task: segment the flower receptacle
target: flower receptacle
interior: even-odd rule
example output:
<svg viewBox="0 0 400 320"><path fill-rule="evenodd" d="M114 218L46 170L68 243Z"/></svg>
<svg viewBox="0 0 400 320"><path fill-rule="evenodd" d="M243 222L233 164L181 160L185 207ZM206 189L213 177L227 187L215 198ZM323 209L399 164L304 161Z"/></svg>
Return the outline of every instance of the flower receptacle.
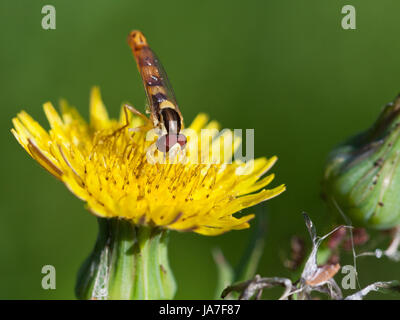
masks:
<svg viewBox="0 0 400 320"><path fill-rule="evenodd" d="M134 225L128 220L116 218L98 218L99 226L99 234L94 249L79 271L75 290L77 298L82 299L172 299L176 290L176 286L173 274L169 266L167 249L168 231L158 228Z"/></svg>

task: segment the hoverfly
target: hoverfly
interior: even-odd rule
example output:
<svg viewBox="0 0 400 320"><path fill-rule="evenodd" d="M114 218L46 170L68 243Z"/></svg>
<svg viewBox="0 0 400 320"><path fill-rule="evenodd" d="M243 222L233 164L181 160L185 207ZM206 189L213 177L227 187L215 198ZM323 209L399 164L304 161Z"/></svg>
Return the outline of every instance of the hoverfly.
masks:
<svg viewBox="0 0 400 320"><path fill-rule="evenodd" d="M153 123L154 127L160 129L163 134L156 142L157 149L163 152L167 152L178 143L183 149L187 141L186 136L181 133L183 126L183 118L176 101L172 88L169 83L167 76L158 58L148 45L147 41L143 34L136 30L131 32L128 38L128 42L131 48L145 88L150 115L150 119Z"/></svg>

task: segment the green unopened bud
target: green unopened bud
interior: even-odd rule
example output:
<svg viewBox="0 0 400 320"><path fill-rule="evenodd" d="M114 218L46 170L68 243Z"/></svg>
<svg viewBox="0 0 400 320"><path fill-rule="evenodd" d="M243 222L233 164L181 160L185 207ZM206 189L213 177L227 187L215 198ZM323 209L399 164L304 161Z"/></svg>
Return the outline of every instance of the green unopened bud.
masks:
<svg viewBox="0 0 400 320"><path fill-rule="evenodd" d="M323 187L325 198L332 207L334 211L338 212L338 208L356 224L377 229L387 229L400 224L400 97L385 107L377 120L371 128L357 135L335 149L330 155L325 171Z"/></svg>
<svg viewBox="0 0 400 320"><path fill-rule="evenodd" d="M173 299L176 289L175 281L169 266L167 254L167 235L168 231L144 226L136 226L126 220L116 218L108 219L99 217L99 232L96 244L93 251L82 266L79 272L75 290L78 299Z"/></svg>

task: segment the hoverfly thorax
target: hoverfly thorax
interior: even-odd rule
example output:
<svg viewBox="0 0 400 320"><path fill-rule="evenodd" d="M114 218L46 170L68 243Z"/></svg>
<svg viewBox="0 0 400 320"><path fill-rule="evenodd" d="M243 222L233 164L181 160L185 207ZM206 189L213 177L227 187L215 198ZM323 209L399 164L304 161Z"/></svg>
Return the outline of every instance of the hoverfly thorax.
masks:
<svg viewBox="0 0 400 320"><path fill-rule="evenodd" d="M183 148L186 144L186 137L180 132L183 128L183 118L176 101L172 88L169 83L167 76L160 62L155 54L150 48L144 35L139 31L132 31L129 36L128 41L136 61L138 69L141 75L146 93L150 114L150 118L153 123L154 127L161 130L162 135L157 141L156 145L158 150L164 152L168 152L171 147L178 143Z"/></svg>

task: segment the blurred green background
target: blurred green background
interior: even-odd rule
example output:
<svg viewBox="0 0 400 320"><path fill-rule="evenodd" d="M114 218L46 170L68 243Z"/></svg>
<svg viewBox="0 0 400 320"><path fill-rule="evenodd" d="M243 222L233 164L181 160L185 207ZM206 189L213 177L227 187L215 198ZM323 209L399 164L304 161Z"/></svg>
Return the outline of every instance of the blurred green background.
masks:
<svg viewBox="0 0 400 320"><path fill-rule="evenodd" d="M58 102L59 98L65 98L87 117L90 86L99 85L111 115L117 116L121 101L130 101L139 109L144 110L145 95L126 37L133 28L142 30L161 59L172 83L186 121L190 122L198 112L205 112L228 128L255 128L255 156L279 155L279 161L272 171L276 173L274 184L287 183L287 192L268 202L266 248L258 272L265 276L288 276L282 261L288 256L290 237L294 234L307 235L301 213L306 210L321 232L330 228L329 215L320 197L320 180L326 155L334 145L371 124L384 104L392 100L400 90L400 51L398 15L400 3L394 0L342 0L186 1L21 1L1 0L0 5L0 89L1 152L0 299L57 299L74 298L73 290L77 269L93 247L97 231L96 219L84 209L83 203L68 192L64 186L43 170L22 150L10 133L12 117L23 108L48 128L41 106L46 101ZM233 264L238 262L252 229L243 231L234 231L218 237L208 237L187 233L173 233L170 245L170 260L178 282L177 299L213 298L216 270L211 254L211 248L220 247ZM358 261L361 286L373 281L400 279L400 265L383 260L366 258ZM57 272L57 289L46 291L41 288L41 267L47 264L55 265ZM346 4L355 5L357 12L357 30L341 29L341 7ZM41 7L50 3L56 7L56 30L42 30L41 25ZM376 298L397 298L393 296L371 295Z"/></svg>

